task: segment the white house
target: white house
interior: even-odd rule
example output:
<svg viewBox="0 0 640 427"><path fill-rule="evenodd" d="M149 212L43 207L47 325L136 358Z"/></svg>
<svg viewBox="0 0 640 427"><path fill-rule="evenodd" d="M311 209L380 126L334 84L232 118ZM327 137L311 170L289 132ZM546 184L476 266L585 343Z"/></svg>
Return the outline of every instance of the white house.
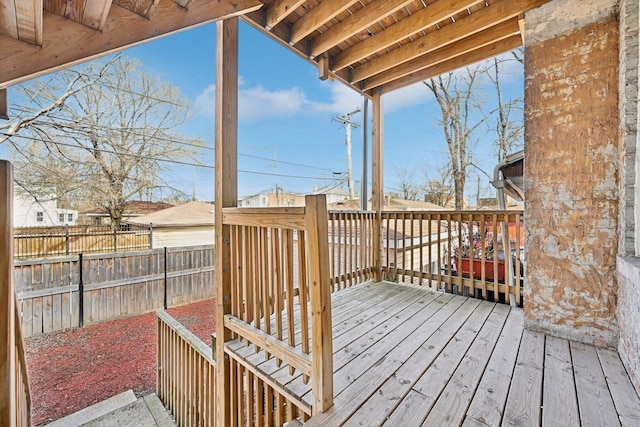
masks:
<svg viewBox="0 0 640 427"><path fill-rule="evenodd" d="M69 209L57 208L57 202L54 197L47 197L46 200L38 200L32 196L22 193L15 192L13 200L13 221L14 227L52 226L69 225L75 225L78 219L78 211Z"/></svg>

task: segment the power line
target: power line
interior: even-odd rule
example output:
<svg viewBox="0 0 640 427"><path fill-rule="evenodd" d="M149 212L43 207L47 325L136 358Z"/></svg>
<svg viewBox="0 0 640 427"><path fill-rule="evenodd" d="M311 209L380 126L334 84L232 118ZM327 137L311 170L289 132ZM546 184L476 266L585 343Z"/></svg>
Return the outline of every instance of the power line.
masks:
<svg viewBox="0 0 640 427"><path fill-rule="evenodd" d="M111 154L119 155L141 159L142 158L163 162L198 167L215 170L215 166L173 160L128 153L119 153L113 150L109 150L100 148L95 148L81 147L71 144L58 141L48 141L55 145L67 146L73 148L80 149L84 149ZM332 181L336 178L319 177L296 175L277 174L281 177L300 179L325 180ZM246 170L239 169L238 172L243 173L259 175L274 176L274 173L270 172L266 172ZM0 133L0 135L8 137L16 137L30 140L38 142L44 142L41 140L33 137L22 135L12 135L4 133Z"/></svg>
<svg viewBox="0 0 640 427"><path fill-rule="evenodd" d="M141 128L119 127L115 127L97 124L92 124L93 127L105 130L125 130L134 135L138 136L147 137L161 141L170 142L182 145L190 146L211 151L215 151L215 148L208 145L199 145L180 140L177 140L161 136L151 136L147 134L135 131ZM321 170L333 173L335 172L331 169L281 160L277 160L278 163L307 168ZM68 124L79 123L81 122L75 122L67 118L51 114L47 114L47 117L66 122ZM273 162L273 159L244 153L237 154L240 156ZM23 108L13 107L17 110L24 113L36 113L34 112Z"/></svg>

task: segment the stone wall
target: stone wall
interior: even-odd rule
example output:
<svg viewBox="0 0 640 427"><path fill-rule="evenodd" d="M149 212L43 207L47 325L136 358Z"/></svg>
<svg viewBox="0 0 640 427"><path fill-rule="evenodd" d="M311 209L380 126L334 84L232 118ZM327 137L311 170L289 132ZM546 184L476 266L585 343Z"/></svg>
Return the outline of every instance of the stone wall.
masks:
<svg viewBox="0 0 640 427"><path fill-rule="evenodd" d="M640 63L639 58L640 47L639 40L640 7L637 0L622 0L620 6L620 118L620 165L621 175L620 184L621 205L619 217L620 228L619 237L619 256L617 261L618 297L617 317L619 328L619 339L618 350L637 391L640 393L640 260L638 247L640 243L639 233L636 229L638 210L637 206L640 200L637 169L640 163L637 157L637 150L639 142L638 125L639 112L638 105Z"/></svg>
<svg viewBox="0 0 640 427"><path fill-rule="evenodd" d="M613 0L555 0L525 15L525 147L526 169L525 175L526 273L525 323L528 329L542 330L557 336L613 348L617 343L616 303L617 283L615 278L618 229L618 44L617 2Z"/></svg>

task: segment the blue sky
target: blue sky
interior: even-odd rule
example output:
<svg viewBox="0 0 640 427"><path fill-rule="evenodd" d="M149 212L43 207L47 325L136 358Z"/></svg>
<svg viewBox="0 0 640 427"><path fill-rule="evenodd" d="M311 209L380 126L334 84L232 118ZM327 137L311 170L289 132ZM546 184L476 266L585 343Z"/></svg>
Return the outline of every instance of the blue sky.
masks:
<svg viewBox="0 0 640 427"><path fill-rule="evenodd" d="M316 68L242 22L240 26L239 143L239 193L241 197L274 187L276 181L288 191L310 193L315 186L336 185L334 172L347 172L345 128L331 118L352 111L363 104L361 97L339 82L318 80ZM162 79L180 88L181 94L192 101L192 117L187 130L194 137L199 137L213 147L214 135L215 65L215 24L210 24L170 36L129 49L123 55L139 59L145 70L160 75ZM439 110L431 94L422 83L384 96L385 114L384 130L385 142L385 188L390 191L398 187L397 169L412 170L418 182L424 181L424 171L434 171L447 160L447 149L438 121ZM170 179L179 187L190 194L195 185L197 199L214 200L213 169L178 167ZM490 174L496 162L495 150L491 146L491 134L480 139L476 152L477 162ZM506 93L511 96L522 96L522 66L514 65L503 72L507 79ZM354 175L360 181L362 162L362 128L352 131ZM477 179L473 170L466 196L474 198ZM214 155L212 150L204 150L201 161L213 166ZM482 190L485 196L492 195L487 179L483 178ZM354 115L354 121L361 124L362 116Z"/></svg>

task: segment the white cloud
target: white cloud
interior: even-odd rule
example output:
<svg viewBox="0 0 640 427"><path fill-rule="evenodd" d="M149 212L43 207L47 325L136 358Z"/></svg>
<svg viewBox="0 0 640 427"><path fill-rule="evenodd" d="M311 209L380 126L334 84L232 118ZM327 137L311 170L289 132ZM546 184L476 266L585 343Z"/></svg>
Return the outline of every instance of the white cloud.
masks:
<svg viewBox="0 0 640 427"><path fill-rule="evenodd" d="M351 111L361 105L362 101L360 95L340 83L329 82L327 88L330 93L328 102L320 102L309 100L303 88L293 87L273 90L269 90L261 86L245 87L244 81L240 78L239 85L239 120L252 121L288 117L297 115L334 114ZM195 114L213 117L215 113L215 85L210 85L204 89L194 102Z"/></svg>

